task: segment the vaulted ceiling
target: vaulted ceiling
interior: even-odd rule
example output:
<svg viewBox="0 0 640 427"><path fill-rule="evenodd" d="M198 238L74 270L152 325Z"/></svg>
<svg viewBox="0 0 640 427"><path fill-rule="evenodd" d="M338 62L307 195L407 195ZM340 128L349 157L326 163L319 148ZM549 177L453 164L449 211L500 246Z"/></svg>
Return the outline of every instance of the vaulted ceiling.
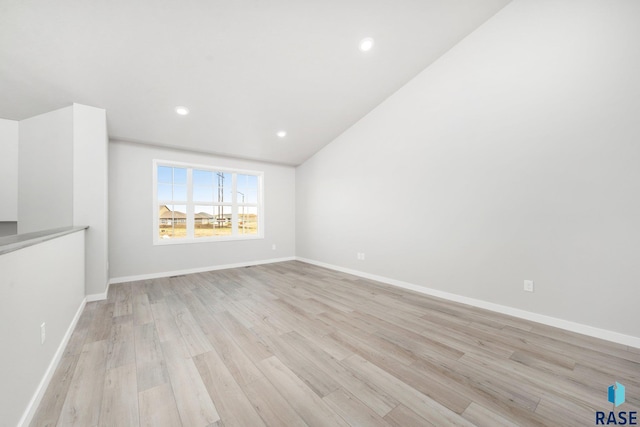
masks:
<svg viewBox="0 0 640 427"><path fill-rule="evenodd" d="M298 165L322 148L503 7L510 0L178 0L0 0L0 118L20 120L77 102L106 109L110 138L293 165ZM359 49L359 42L366 37L374 38L374 47L366 53ZM175 106L186 106L191 112L184 117L175 113ZM287 133L284 139L276 135L281 129Z"/></svg>

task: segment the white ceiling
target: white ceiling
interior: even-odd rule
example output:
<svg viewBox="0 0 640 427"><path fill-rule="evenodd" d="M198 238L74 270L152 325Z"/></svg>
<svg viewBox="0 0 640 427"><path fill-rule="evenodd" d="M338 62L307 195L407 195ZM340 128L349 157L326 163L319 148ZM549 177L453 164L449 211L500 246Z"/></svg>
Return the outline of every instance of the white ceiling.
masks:
<svg viewBox="0 0 640 427"><path fill-rule="evenodd" d="M300 164L328 143L503 7L509 0L103 0L0 0L0 118L20 120L77 102L106 109L110 138L294 165ZM358 50L358 43L364 36L376 39L374 49L366 54ZM192 113L183 117L175 114L174 107L186 105ZM288 137L279 140L275 132L285 129Z"/></svg>

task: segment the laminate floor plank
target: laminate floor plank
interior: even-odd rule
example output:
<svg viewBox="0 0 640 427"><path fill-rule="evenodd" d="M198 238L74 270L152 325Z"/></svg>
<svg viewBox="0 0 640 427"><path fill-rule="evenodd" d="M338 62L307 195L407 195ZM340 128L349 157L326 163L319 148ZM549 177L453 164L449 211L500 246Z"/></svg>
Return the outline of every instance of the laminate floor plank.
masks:
<svg viewBox="0 0 640 427"><path fill-rule="evenodd" d="M160 341L169 341L182 336L181 332L176 323L174 315L170 310L164 298L150 305L154 319L154 324L157 330Z"/></svg>
<svg viewBox="0 0 640 427"><path fill-rule="evenodd" d="M580 348L587 348L591 351L595 351L610 355L635 362L640 362L640 351L635 353L629 351L629 347L622 344L608 342L591 337L574 333L550 326L539 324L534 324L530 332L546 338L550 338Z"/></svg>
<svg viewBox="0 0 640 427"><path fill-rule="evenodd" d="M462 414L463 417L477 426L482 427L512 427L514 423L506 419L474 402L472 402Z"/></svg>
<svg viewBox="0 0 640 427"><path fill-rule="evenodd" d="M574 401L568 400L564 398L555 396L552 399L545 395L541 399L536 409L536 413L556 421L558 425L567 426L581 426L596 425L595 420L595 414L597 410L602 410L606 408L597 409L586 405L579 404Z"/></svg>
<svg viewBox="0 0 640 427"><path fill-rule="evenodd" d="M255 336L249 329L245 328L235 316L229 312L215 313L214 317L219 323L219 324L233 340L244 352L245 356L246 356L255 363L273 355L269 349L262 343Z"/></svg>
<svg viewBox="0 0 640 427"><path fill-rule="evenodd" d="M371 382L378 385L378 387L386 390L395 398L420 416L428 421L437 425L462 426L471 426L473 425L459 415L411 387L380 368L357 355L353 355L341 362L359 377L366 381Z"/></svg>
<svg viewBox="0 0 640 427"><path fill-rule="evenodd" d="M472 401L454 390L445 382L440 382L416 370L413 366L409 366L399 363L390 363L378 353L370 353L365 359L402 381L408 385L454 412L460 414L465 410Z"/></svg>
<svg viewBox="0 0 640 427"><path fill-rule="evenodd" d="M365 336L360 337L356 335L345 333L342 331L337 331L331 334L332 338L339 342L345 347L350 349L352 353L357 354L368 360L375 360L378 365L390 365L399 364L408 366L418 360L413 354L397 346L392 343L386 342L378 337L374 339L368 339L374 336L369 337Z"/></svg>
<svg viewBox="0 0 640 427"><path fill-rule="evenodd" d="M298 377L275 356L273 356L258 363L258 366L264 374L267 379L274 385L306 423L312 426L330 425L335 426L348 426L344 419L328 407L326 403L319 397Z"/></svg>
<svg viewBox="0 0 640 427"><path fill-rule="evenodd" d="M105 340L109 338L113 322L115 304L107 300L96 303L91 323L86 334L85 342L92 342Z"/></svg>
<svg viewBox="0 0 640 427"><path fill-rule="evenodd" d="M133 314L133 307L132 294L131 287L119 283L114 293L115 294L114 313L114 317Z"/></svg>
<svg viewBox="0 0 640 427"><path fill-rule="evenodd" d="M63 356L51 380L51 384L54 386L47 389L41 403L36 412L33 419L30 424L33 427L51 427L56 426L58 420L74 374L80 354L71 354Z"/></svg>
<svg viewBox="0 0 640 427"><path fill-rule="evenodd" d="M178 427L183 426L178 411L171 385L167 383L153 388L148 389L139 393L139 414L140 426L147 427Z"/></svg>
<svg viewBox="0 0 640 427"><path fill-rule="evenodd" d="M80 317L63 353L63 357L70 355L79 355L81 352L88 335L96 311L95 308L97 305L96 301L91 303L87 303L83 312Z"/></svg>
<svg viewBox="0 0 640 427"><path fill-rule="evenodd" d="M231 304L230 303L228 312L246 329L259 328L266 331L271 334L277 334L281 332L276 326L266 320L270 314L260 314L247 305L246 300L238 300Z"/></svg>
<svg viewBox="0 0 640 427"><path fill-rule="evenodd" d="M458 360L447 363L434 364L421 360L411 365L414 369L433 381L442 384L447 384L451 391L498 414L511 421L513 425L534 426L554 425L551 420L547 420L533 412L539 401L520 398L514 400L512 395L493 382L494 377L484 375L462 364Z"/></svg>
<svg viewBox="0 0 640 427"><path fill-rule="evenodd" d="M250 350L255 347L251 346L247 351L243 350L235 339L238 335L233 335L217 320L225 317L220 315L215 315L214 320L208 324L210 331L208 337L214 349L218 353L232 375L239 384L248 384L263 376L262 372L256 367L252 359L249 358ZM260 344L259 348L263 348Z"/></svg>
<svg viewBox="0 0 640 427"><path fill-rule="evenodd" d="M98 425L102 400L103 388L106 374L107 352L107 344L104 340L85 344L79 359L65 399L57 426L77 426L81 427Z"/></svg>
<svg viewBox="0 0 640 427"><path fill-rule="evenodd" d="M182 301L178 295L165 298L168 308L173 314L177 326L189 351L191 356L195 356L212 350L211 345L201 327L195 319L193 315Z"/></svg>
<svg viewBox="0 0 640 427"><path fill-rule="evenodd" d="M242 386L245 393L259 415L267 426L273 426L302 427L308 425L292 407L285 397L280 394L275 386L264 377Z"/></svg>
<svg viewBox="0 0 640 427"><path fill-rule="evenodd" d="M539 402L542 395L542 391L536 387L532 387L525 381L525 377L520 375L516 372L506 370L502 376L495 374L494 366L487 364L472 357L467 358L466 355L458 364L458 368L460 372L465 372L469 375L474 372L476 378L475 382L485 390L489 390L493 395L499 397L500 400L509 402L528 411L534 412Z"/></svg>
<svg viewBox="0 0 640 427"><path fill-rule="evenodd" d="M118 317L114 317L114 321L111 329L109 338L107 340L107 370L131 363L135 362L135 351L133 325L133 318L131 314L123 315Z"/></svg>
<svg viewBox="0 0 640 427"><path fill-rule="evenodd" d="M338 382L331 376L326 375L324 371L318 368L318 366L305 357L291 345L277 336L270 336L268 340L270 347L276 356L291 370L312 390L320 397L325 396L337 390L340 386Z"/></svg>
<svg viewBox="0 0 640 427"><path fill-rule="evenodd" d="M135 350L136 368L138 391L143 391L164 384L169 383L169 378L161 345L155 326L149 322L135 327L134 331L135 341Z"/></svg>
<svg viewBox="0 0 640 427"><path fill-rule="evenodd" d="M335 358L324 350L322 341L316 344L299 335L295 331L280 337L285 341L295 348L318 369L328 376L334 379L346 391L357 397L374 412L381 416L385 415L398 404L398 401L391 397L383 390L368 382L364 382L355 377L351 372L339 363L339 359Z"/></svg>
<svg viewBox="0 0 640 427"><path fill-rule="evenodd" d="M340 388L324 397L323 400L340 416L350 425L359 426L370 426L377 427L388 426L388 423L381 417L362 402L350 393Z"/></svg>
<svg viewBox="0 0 640 427"><path fill-rule="evenodd" d="M577 364L575 368L566 378L585 390L590 390L591 392L599 395L612 384L612 373L579 364ZM627 390L626 395L626 401L640 409L640 385L625 379L624 384Z"/></svg>
<svg viewBox="0 0 640 427"><path fill-rule="evenodd" d="M472 426L566 426L594 424L596 411L610 411L606 389L617 380L626 386L626 400L617 411L640 410L640 349L625 346L430 296L297 261L114 284L105 300L87 303L29 426L133 426L173 427L272 426Z"/></svg>
<svg viewBox="0 0 640 427"><path fill-rule="evenodd" d="M99 426L110 427L114 426L129 427L139 425L139 419L138 396L136 376L136 367L134 363L123 365L107 370L105 378L101 409L100 414Z"/></svg>
<svg viewBox="0 0 640 427"><path fill-rule="evenodd" d="M132 298L134 321L134 325L136 326L153 322L153 315L150 306L149 296L145 293L136 293ZM143 289L142 286L136 286L133 288L140 291Z"/></svg>
<svg viewBox="0 0 640 427"><path fill-rule="evenodd" d="M452 327L452 325L446 326L441 325L422 317L420 320L420 326L415 332L428 337L433 340L437 341L463 353L473 353L490 354L498 358L509 358L514 352L513 347L488 339L474 335L468 328L461 326Z"/></svg>
<svg viewBox="0 0 640 427"><path fill-rule="evenodd" d="M180 417L183 425L193 427L206 427L218 421L220 417L215 406L212 401L187 347L182 340L180 338L170 341L166 341L162 343L163 354L164 354L174 396Z"/></svg>
<svg viewBox="0 0 640 427"><path fill-rule="evenodd" d="M519 388L527 391L517 394L539 402L546 388L553 387L556 396L597 407L601 400L601 394L592 390L578 385L560 376L531 368L525 365L508 360L497 363L489 358L476 355L466 355L461 359L461 363L467 363L474 369L478 370L495 379L497 374L501 374L502 389L506 390L511 389L515 394ZM518 388L514 387L515 384L521 384Z"/></svg>
<svg viewBox="0 0 640 427"><path fill-rule="evenodd" d="M199 300L202 305L206 307L207 311L213 313L219 312L223 312L228 310L224 303L228 301L228 297L224 294L221 298L211 292L211 290L202 286L191 291L192 295ZM209 283L209 287L216 286Z"/></svg>
<svg viewBox="0 0 640 427"><path fill-rule="evenodd" d="M264 423L242 390L226 367L223 361L215 351L201 354L194 358L195 364L201 376L210 396L224 421L224 425L228 427L241 427L248 426L257 427L264 426Z"/></svg>
<svg viewBox="0 0 640 427"><path fill-rule="evenodd" d="M547 358L554 357L558 358L565 357L575 362L592 365L596 367L600 366L608 371L617 373L620 376L625 376L635 382L640 384L640 363L633 360L635 356L630 352L620 349L619 345L614 343L611 352L602 351L602 342L598 346L600 350L588 346L582 347L571 343L565 340L548 337L532 332L519 332L506 326L500 333L508 336L515 341L525 342L530 349L533 348L540 353L540 356Z"/></svg>
<svg viewBox="0 0 640 427"><path fill-rule="evenodd" d="M394 409L384 416L384 420L390 425L394 427L420 426L421 427L440 427L436 424L434 424L421 417L412 410L401 404L399 404Z"/></svg>
<svg viewBox="0 0 640 427"><path fill-rule="evenodd" d="M138 284L132 284L132 286L139 286L143 287L144 291L148 298L150 304L154 304L159 301L163 300L164 296L164 293L157 280L148 280Z"/></svg>

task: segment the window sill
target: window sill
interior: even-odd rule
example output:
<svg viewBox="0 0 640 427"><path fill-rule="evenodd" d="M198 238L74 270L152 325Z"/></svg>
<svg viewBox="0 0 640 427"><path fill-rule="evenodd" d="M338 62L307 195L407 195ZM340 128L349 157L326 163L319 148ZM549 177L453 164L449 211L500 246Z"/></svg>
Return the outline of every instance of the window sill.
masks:
<svg viewBox="0 0 640 427"><path fill-rule="evenodd" d="M191 244L204 243L227 242L238 241L257 240L264 239L264 235L253 235L251 236L230 236L214 237L192 238L168 239L158 239L154 240L154 246L174 245L179 244Z"/></svg>

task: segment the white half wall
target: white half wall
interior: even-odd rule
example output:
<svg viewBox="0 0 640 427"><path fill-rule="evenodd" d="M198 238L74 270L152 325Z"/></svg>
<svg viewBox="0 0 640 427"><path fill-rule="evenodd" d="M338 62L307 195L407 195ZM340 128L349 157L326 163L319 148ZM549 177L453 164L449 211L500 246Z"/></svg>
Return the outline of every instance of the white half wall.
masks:
<svg viewBox="0 0 640 427"><path fill-rule="evenodd" d="M73 221L75 226L89 226L86 232L86 295L102 294L106 291L108 280L108 142L106 123L106 113L103 109L77 104L73 104Z"/></svg>
<svg viewBox="0 0 640 427"><path fill-rule="evenodd" d="M296 169L296 250L299 257L465 297L640 338L640 288L637 282L640 253L640 90L640 1L535 1L515 0L315 156ZM535 280L535 293L523 292L524 279ZM357 260L356 253L365 253L365 260Z"/></svg>
<svg viewBox="0 0 640 427"><path fill-rule="evenodd" d="M246 265L266 260L295 257L295 169L291 167L215 156L138 144L110 140L109 147L109 242L110 276L114 282L133 277L157 277L167 272L198 271L209 268L241 264ZM264 172L265 239L261 239L153 246L153 188L152 163L154 159L260 171Z"/></svg>
<svg viewBox="0 0 640 427"><path fill-rule="evenodd" d="M26 233L69 226L73 224L73 108L71 106L20 121L19 125L18 190L18 234Z"/></svg>
<svg viewBox="0 0 640 427"><path fill-rule="evenodd" d="M18 217L18 154L19 132L19 121L0 119L0 218L0 222L16 222Z"/></svg>
<svg viewBox="0 0 640 427"><path fill-rule="evenodd" d="M0 376L2 383L0 390L0 426L22 425L19 421L28 423L64 349L78 312L84 301L84 231L80 231L15 251L0 256L0 325L0 340L2 347L0 354ZM45 342L41 344L41 325L44 321L46 332Z"/></svg>

